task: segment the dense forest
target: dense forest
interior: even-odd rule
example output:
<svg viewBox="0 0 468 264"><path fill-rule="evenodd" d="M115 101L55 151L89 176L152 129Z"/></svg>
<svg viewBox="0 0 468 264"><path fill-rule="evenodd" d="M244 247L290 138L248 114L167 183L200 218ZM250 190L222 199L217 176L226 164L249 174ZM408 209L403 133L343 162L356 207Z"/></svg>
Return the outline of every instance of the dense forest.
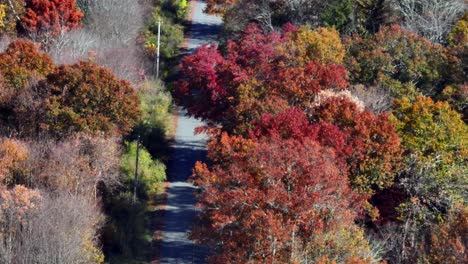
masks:
<svg viewBox="0 0 468 264"><path fill-rule="evenodd" d="M202 225L194 228L193 238L210 245L213 250L209 263L464 263L468 262L467 153L468 142L467 81L468 22L465 2L456 0L337 0L325 1L303 0L209 0L207 11L223 15L224 25L219 46L204 46L181 61L181 77L174 85L175 98L184 104L191 115L204 119L208 125L199 129L212 135L208 147L208 163L196 163L193 181L201 187L199 197L202 208Z"/></svg>
<svg viewBox="0 0 468 264"><path fill-rule="evenodd" d="M191 180L198 188L197 194L201 212L190 238L211 248L207 263L235 263L351 264L372 263L468 263L468 13L466 0L208 0L205 12L223 17L223 27L216 45L206 45L185 56L180 51L191 13L187 0L0 0L0 264L99 263L150 263L155 257L157 207L163 202L166 167L171 156L170 140L174 133L176 105L184 107L189 115L207 122L195 132L208 134L207 161L195 163ZM161 67L156 65L159 20L163 22L160 53Z"/></svg>
<svg viewBox="0 0 468 264"><path fill-rule="evenodd" d="M65 0L0 0L0 7L0 214L0 264L31 263L149 263L152 259L152 230L151 221L156 199L163 191L162 184L166 177L165 164L168 158L168 140L173 129L173 106L172 97L162 81L155 78L156 37L158 20L163 18L165 29L161 37L161 76L168 76L177 61L178 49L183 40L184 19L187 8L187 1ZM135 162L138 147L139 153L138 185L135 190Z"/></svg>

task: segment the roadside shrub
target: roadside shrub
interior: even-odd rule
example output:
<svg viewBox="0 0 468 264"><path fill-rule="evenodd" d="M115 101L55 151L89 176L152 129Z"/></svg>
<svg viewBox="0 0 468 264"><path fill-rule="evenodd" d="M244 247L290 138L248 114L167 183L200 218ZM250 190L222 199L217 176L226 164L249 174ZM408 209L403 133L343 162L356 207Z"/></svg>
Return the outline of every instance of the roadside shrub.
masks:
<svg viewBox="0 0 468 264"><path fill-rule="evenodd" d="M155 58L157 50L158 23L160 19L162 23L161 26L160 53L161 57L167 59L172 59L178 54L180 45L181 45L184 39L183 26L176 22L176 18L167 11L160 7L155 7L153 10L147 26L146 28L144 45L148 55L153 58Z"/></svg>
<svg viewBox="0 0 468 264"><path fill-rule="evenodd" d="M151 127L156 127L160 128L165 131L166 131L170 128L172 120L172 113L173 103L171 95L167 90L163 82L155 79L153 80L150 79L143 82L140 86L138 91L140 98L140 107L142 123Z"/></svg>
<svg viewBox="0 0 468 264"><path fill-rule="evenodd" d="M138 176L139 184L139 191L144 196L142 197L148 196L150 197L156 195L160 190L161 184L166 178L165 165L158 160L153 160L149 152L144 147L140 145L139 150ZM133 182L136 162L137 142L125 142L125 151L122 157L121 163L122 171L124 174L125 182Z"/></svg>

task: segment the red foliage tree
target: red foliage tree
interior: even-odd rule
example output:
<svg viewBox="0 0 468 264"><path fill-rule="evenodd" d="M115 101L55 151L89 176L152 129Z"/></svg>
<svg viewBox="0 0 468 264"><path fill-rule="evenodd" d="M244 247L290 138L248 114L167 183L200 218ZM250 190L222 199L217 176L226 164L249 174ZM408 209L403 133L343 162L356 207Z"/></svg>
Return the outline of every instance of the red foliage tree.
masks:
<svg viewBox="0 0 468 264"><path fill-rule="evenodd" d="M303 140L307 138L312 138L314 130L313 130L310 122L305 112L297 108L290 108L275 115L267 114L263 114L261 119L255 123L255 127L250 132L250 138L275 137L285 139L290 139Z"/></svg>
<svg viewBox="0 0 468 264"><path fill-rule="evenodd" d="M325 122L311 123L305 112L297 108L291 108L275 115L265 114L262 117L249 132L250 137L257 140L263 138L275 137L285 139L293 139L301 141L309 140L313 140L320 143L322 146L332 148L336 154L338 158L345 160L347 158L351 155L352 147L348 143L349 136L334 124Z"/></svg>
<svg viewBox="0 0 468 264"><path fill-rule="evenodd" d="M392 184L401 159L401 150L398 136L394 127L390 122L387 115L375 115L368 111L361 112L356 109L354 104L344 101L337 101L333 99L320 107L314 113L314 118L318 118L315 123L310 123L306 115L295 109L282 112L276 116L266 115L257 123L255 129L250 133L253 138L269 137L274 136L286 139L292 138L299 140L314 140L324 146L333 148L338 157L347 163L351 182L354 188L364 194L371 194L376 190L388 187ZM345 111L336 113L338 108Z"/></svg>
<svg viewBox="0 0 468 264"><path fill-rule="evenodd" d="M308 49L314 45L306 43L313 40L294 39L294 32L299 29L290 25L285 26L283 34L276 32L265 34L255 23L247 27L239 38L235 40L228 41L225 54L221 54L220 50L213 46L206 46L199 49L192 55L185 58L181 63L182 77L175 85L176 97L185 103L190 114L211 121L222 124L225 130L245 132L251 122L259 119L263 113L277 113L287 108L291 105L305 108L309 107L315 95L322 90L334 89L341 90L348 86L346 69L342 66L334 64L323 65L318 58L300 57L284 52L290 42L296 41ZM301 28L305 33L312 30Z"/></svg>
<svg viewBox="0 0 468 264"><path fill-rule="evenodd" d="M363 193L370 193L374 190L391 186L401 160L401 153L400 140L394 125L390 122L388 114L384 113L376 115L369 111L360 109L356 104L344 98L332 97L326 100L313 109L312 119L318 122L323 122L330 123L338 127L346 135L347 145L350 149L348 149L343 153L350 153L346 159L349 166L351 180L353 187ZM321 136L322 140L330 140Z"/></svg>
<svg viewBox="0 0 468 264"><path fill-rule="evenodd" d="M325 147L333 148L338 158L347 163L350 180L354 188L363 194L371 194L376 190L391 186L401 160L401 150L399 137L394 126L390 121L387 114L376 115L369 111L360 109L355 103L344 98L330 97L313 108L310 118L300 109L289 109L275 115L264 114L260 120L255 123L255 128L249 132L253 139L276 137L285 139L308 140L313 140Z"/></svg>
<svg viewBox="0 0 468 264"><path fill-rule="evenodd" d="M335 64L329 64L325 66L317 62L308 62L305 66L297 67L278 68L277 72L271 82L272 90L273 93L286 98L290 104L296 106L304 108L309 108L315 97L320 91L329 89L336 90L342 90L348 88L347 71L343 66Z"/></svg>
<svg viewBox="0 0 468 264"><path fill-rule="evenodd" d="M337 161L333 150L322 146L311 140L303 142L291 139L285 140L276 137L266 138L257 142L223 134L218 142L218 149L223 151L222 156L225 162L210 169L204 164L198 163L195 169L195 183L204 186L200 199L207 225L194 233L197 238L214 246L218 253L209 260L213 263L270 263L274 261L281 263L291 262L295 245L305 245L311 237L332 230L338 226L342 227L352 225L356 212L362 206L362 198L349 188L346 172Z"/></svg>
<svg viewBox="0 0 468 264"><path fill-rule="evenodd" d="M219 67L225 63L225 60L215 46L203 46L196 51L193 55L185 57L181 63L181 67L183 70L184 80L177 82L177 95L186 97L193 96L194 100L188 100L185 102L191 114L197 117L206 118L213 116L221 117L220 113L224 112L226 105L225 98L218 95L222 94L225 95L226 91L218 84L219 80L217 72ZM206 104L200 104L201 101L209 102L210 106Z"/></svg>
<svg viewBox="0 0 468 264"><path fill-rule="evenodd" d="M26 0L26 12L22 20L26 30L30 32L34 32L40 34L49 34L53 36L57 35L63 30L69 30L81 26L80 20L82 19L84 15L76 6L76 0Z"/></svg>

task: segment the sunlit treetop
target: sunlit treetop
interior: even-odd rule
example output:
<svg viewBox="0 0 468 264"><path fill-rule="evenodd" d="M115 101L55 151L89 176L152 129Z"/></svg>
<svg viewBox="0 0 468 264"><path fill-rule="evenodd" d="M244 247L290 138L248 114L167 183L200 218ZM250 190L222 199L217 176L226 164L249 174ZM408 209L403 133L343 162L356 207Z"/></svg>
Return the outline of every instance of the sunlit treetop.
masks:
<svg viewBox="0 0 468 264"><path fill-rule="evenodd" d="M185 103L190 114L223 125L225 129L232 130L236 129L242 133L246 132L249 123L259 119L262 113L276 113L290 106L296 106L302 108L310 107L317 93L323 90L342 90L347 88L348 84L347 70L340 64L344 55L344 51L337 32L333 30L321 28L313 31L308 27L296 27L289 24L285 26L282 32L264 33L256 24L251 24L244 31L238 39L227 41L225 53L213 46L205 46L198 49L194 54L183 59L181 65L182 77L175 85L176 97Z"/></svg>
<svg viewBox="0 0 468 264"><path fill-rule="evenodd" d="M454 110L448 103L443 101L435 102L430 98L421 96L414 101L404 98L400 100L396 99L392 119L402 139L402 143L408 151L416 152L425 156L440 153L445 153L451 156L455 154L462 155L468 158L468 126L461 120L461 115Z"/></svg>
<svg viewBox="0 0 468 264"><path fill-rule="evenodd" d="M131 86L129 82L117 79L109 70L88 62L81 62L74 65L65 65L61 66L53 73L48 76L46 81L42 83L50 92L50 96L47 101L47 123L45 126L52 132L60 134L64 134L81 131L90 132L96 132L98 131L109 132L115 129L119 133L128 133L138 120L139 108L139 101L136 92Z"/></svg>

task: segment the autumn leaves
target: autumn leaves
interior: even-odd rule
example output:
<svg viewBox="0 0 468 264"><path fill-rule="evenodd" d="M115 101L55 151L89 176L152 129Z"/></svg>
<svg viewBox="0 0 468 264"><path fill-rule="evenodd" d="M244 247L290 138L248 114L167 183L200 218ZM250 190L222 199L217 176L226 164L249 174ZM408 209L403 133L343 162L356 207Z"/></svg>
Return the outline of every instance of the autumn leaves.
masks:
<svg viewBox="0 0 468 264"><path fill-rule="evenodd" d="M371 244L380 240L370 241L363 237L364 232L376 232L369 227L387 228L386 224L398 213L401 220L408 216L406 207L409 197L425 197L423 193L415 194L407 183L413 182L418 169L428 168L427 159L413 160L413 143L420 147L430 140L426 147L453 146L445 155L441 165L457 184L467 181L459 172L466 171L462 160L466 158L466 126L459 115L445 102L435 103L425 95L437 96L444 84L451 82L457 72L444 69L451 59L449 51L397 27L386 27L369 40L357 36L347 39L343 45L337 30L326 28L311 29L307 26L297 27L287 23L280 32L264 33L256 24L251 24L236 38L221 47L205 46L183 59L181 66L183 75L174 87L177 98L186 106L190 114L204 119L214 126L207 128L212 137L208 147L209 164L199 163L194 168L194 182L201 186L200 201L203 209L202 216L206 225L194 231L194 237L212 246L216 253L209 259L213 263L328 263L333 260L339 263L368 263L380 260L393 249L379 255L371 251ZM347 90L348 86L359 84L375 87L392 98L401 98L392 106L393 114L381 110L374 112L364 106L370 102L363 102ZM401 194L393 200L381 200L389 192ZM342 238L350 236L354 246L345 247ZM429 189L429 178L430 172L419 184ZM404 240L401 245L405 251L411 249ZM464 196L452 188L453 197ZM426 138L422 133L433 131L431 138ZM449 160L452 156L458 160L454 162Z"/></svg>
<svg viewBox="0 0 468 264"><path fill-rule="evenodd" d="M282 32L265 34L255 25L250 25L238 40L228 41L224 55L214 47L204 47L182 61L183 78L175 85L180 98L187 98L189 112L222 126L222 131L214 135L209 145L210 167L199 163L195 169L195 182L204 187L200 197L210 235L205 232L196 233L196 237L220 250L210 259L214 263L300 262L306 258L317 261L321 255L312 243L320 243L328 236L339 236L358 228L353 221L364 212L367 197L377 190L391 185L400 154L399 139L386 114L376 115L364 109L359 100L348 93L340 92L348 87L347 71L342 64L345 51L337 32L331 29L321 28L314 31L307 27L286 26ZM362 240L355 256L338 247L327 248L326 254L344 261L353 256L366 261L369 251L367 243Z"/></svg>
<svg viewBox="0 0 468 264"><path fill-rule="evenodd" d="M3 86L1 87L3 96L1 106L3 110L10 113L2 118L3 126L15 133L34 135L47 131L59 136L75 132L96 132L101 131L108 132L114 131L126 133L135 125L138 118L138 98L135 92L128 82L116 79L111 72L90 62L82 62L72 65L55 66L49 56L37 50L33 43L23 40L18 40L9 45L4 53L0 54L0 67L4 77ZM27 128L23 128L27 123Z"/></svg>

